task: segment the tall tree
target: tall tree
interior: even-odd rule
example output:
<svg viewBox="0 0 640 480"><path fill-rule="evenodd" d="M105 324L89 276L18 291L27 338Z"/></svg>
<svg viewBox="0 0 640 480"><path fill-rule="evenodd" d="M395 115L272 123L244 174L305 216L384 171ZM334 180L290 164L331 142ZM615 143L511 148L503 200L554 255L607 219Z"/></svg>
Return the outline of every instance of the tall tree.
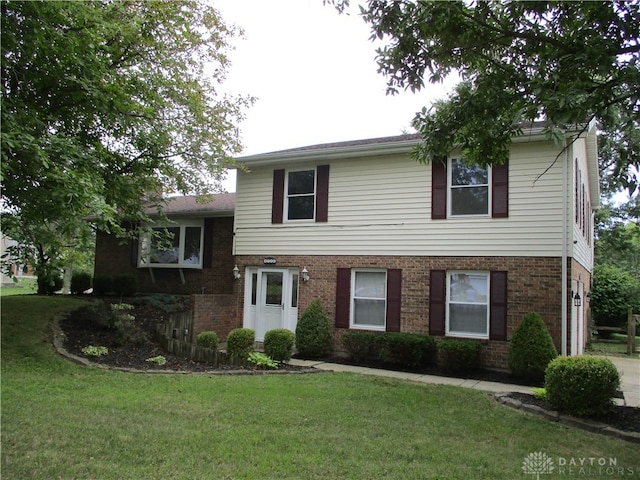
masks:
<svg viewBox="0 0 640 480"><path fill-rule="evenodd" d="M54 266L63 249L86 237L84 217L91 216L98 228L122 233L121 218L146 219L141 200L159 201L164 194L182 192L209 193L219 188L225 171L240 148L237 126L252 98L219 96L215 86L224 80L228 59L228 39L239 32L225 24L213 7L203 0L57 1L8 1L2 1L2 42L1 164L3 232L31 248L38 273L43 275Z"/></svg>
<svg viewBox="0 0 640 480"><path fill-rule="evenodd" d="M522 133L522 125L540 119L548 120L548 136L560 142L564 137L564 130L596 119L617 139L631 140L637 150L640 112L640 9L638 2L548 1L529 2L496 0L482 1L368 0L361 8L362 17L371 25L372 37L384 40L386 45L378 50L379 71L387 76L389 93L404 89L418 90L425 87L425 82L440 82L455 70L463 79L448 100L439 102L415 116L414 125L423 135L422 145L417 151L418 160L427 162L446 155L454 145L461 147L465 159L479 164L502 163L507 157L512 136ZM639 156L621 151L609 173L618 184L632 192L638 188ZM326 0L342 10L349 0Z"/></svg>

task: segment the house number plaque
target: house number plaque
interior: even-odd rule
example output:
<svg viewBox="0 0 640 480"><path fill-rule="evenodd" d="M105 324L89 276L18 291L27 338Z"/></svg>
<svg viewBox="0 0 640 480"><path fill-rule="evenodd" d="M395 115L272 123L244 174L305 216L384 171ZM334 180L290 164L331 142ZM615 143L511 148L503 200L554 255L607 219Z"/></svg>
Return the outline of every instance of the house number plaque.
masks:
<svg viewBox="0 0 640 480"><path fill-rule="evenodd" d="M274 265L277 263L277 259L273 257L265 257L263 261L264 264L269 265Z"/></svg>

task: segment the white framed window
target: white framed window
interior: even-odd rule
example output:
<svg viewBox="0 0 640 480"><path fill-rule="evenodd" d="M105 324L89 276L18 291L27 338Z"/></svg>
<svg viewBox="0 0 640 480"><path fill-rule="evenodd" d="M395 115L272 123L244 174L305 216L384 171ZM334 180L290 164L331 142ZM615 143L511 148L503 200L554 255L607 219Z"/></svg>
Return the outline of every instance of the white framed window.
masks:
<svg viewBox="0 0 640 480"><path fill-rule="evenodd" d="M481 271L448 271L447 277L446 335L473 338L489 338L489 307L488 303L489 295L489 272Z"/></svg>
<svg viewBox="0 0 640 480"><path fill-rule="evenodd" d="M450 160L450 165L448 178L449 194L449 216L490 215L490 179L491 171L489 167L484 167L476 165L466 165L460 160L454 158Z"/></svg>
<svg viewBox="0 0 640 480"><path fill-rule="evenodd" d="M386 270L354 269L352 272L351 327L384 331L386 327L387 295L387 275Z"/></svg>
<svg viewBox="0 0 640 480"><path fill-rule="evenodd" d="M315 216L316 188L316 172L314 168L313 170L291 171L287 172L285 190L286 194L285 211L286 215L285 217L288 221L305 220L314 220Z"/></svg>
<svg viewBox="0 0 640 480"><path fill-rule="evenodd" d="M139 267L170 268L188 268L201 269L203 265L203 255L204 231L203 224L195 222L151 227L141 237L141 244L139 262Z"/></svg>

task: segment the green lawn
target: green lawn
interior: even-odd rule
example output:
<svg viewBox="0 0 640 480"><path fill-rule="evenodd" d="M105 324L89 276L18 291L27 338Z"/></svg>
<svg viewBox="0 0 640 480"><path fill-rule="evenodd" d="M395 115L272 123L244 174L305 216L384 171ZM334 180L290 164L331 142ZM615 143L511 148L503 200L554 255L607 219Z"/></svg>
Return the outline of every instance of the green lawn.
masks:
<svg viewBox="0 0 640 480"><path fill-rule="evenodd" d="M630 357L627 353L627 335L624 334L612 333L610 339L599 339L597 338L588 345L587 350L588 353L603 355L609 355L625 357ZM632 358L640 359L640 336L636 336L636 352L630 356Z"/></svg>
<svg viewBox="0 0 640 480"><path fill-rule="evenodd" d="M36 277L25 277L19 279L11 285L2 286L0 289L0 296L16 295L21 294L31 294L36 293L37 287Z"/></svg>
<svg viewBox="0 0 640 480"><path fill-rule="evenodd" d="M2 479L347 479L496 479L535 478L522 470L523 460L532 452L546 452L558 467L544 478L567 478L559 469L560 458L616 458L617 465L640 470L637 445L563 426L498 405L486 393L454 387L432 386L351 374L332 373L247 376L133 374L89 368L74 364L56 355L49 340L49 322L53 315L80 304L80 300L60 297L14 296L2 298Z"/></svg>

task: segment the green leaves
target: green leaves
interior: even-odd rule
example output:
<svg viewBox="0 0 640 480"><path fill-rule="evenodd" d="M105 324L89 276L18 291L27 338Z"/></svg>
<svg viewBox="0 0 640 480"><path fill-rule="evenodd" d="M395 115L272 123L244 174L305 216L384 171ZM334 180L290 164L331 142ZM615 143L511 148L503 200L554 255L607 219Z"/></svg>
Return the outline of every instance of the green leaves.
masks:
<svg viewBox="0 0 640 480"><path fill-rule="evenodd" d="M504 159L510 139L519 133L519 124L543 119L557 127L554 134L596 118L603 119L610 116L612 107L637 120L640 115L640 94L637 87L640 82L640 5L630 2L524 2L514 1L492 2L408 2L369 0L362 10L363 19L371 25L372 38L386 39L387 45L378 51L378 70L387 77L389 93L394 93L401 89L421 90L426 82L440 82L455 70L464 80L448 100L435 104L432 111L420 113L413 124L423 135L425 144L415 152L419 160L429 162L450 152L452 145L459 146L468 162L499 163ZM638 178L622 168L627 176L627 189ZM637 123L617 126L623 130L638 130ZM621 158L620 165L630 165L635 161Z"/></svg>
<svg viewBox="0 0 640 480"><path fill-rule="evenodd" d="M170 2L154 1L110 2L94 1L72 2L2 2L2 12L2 203L19 219L7 234L25 244L39 245L53 259L62 245L70 245L89 226L81 219L92 216L98 228L118 231L122 218L145 219L142 198L180 192L207 193L219 189L221 174L240 148L237 126L244 109L252 103L252 98L218 98L215 85L224 79L229 37L237 32L226 26L212 6L201 0L179 0ZM43 235L44 230L55 230L59 237Z"/></svg>

